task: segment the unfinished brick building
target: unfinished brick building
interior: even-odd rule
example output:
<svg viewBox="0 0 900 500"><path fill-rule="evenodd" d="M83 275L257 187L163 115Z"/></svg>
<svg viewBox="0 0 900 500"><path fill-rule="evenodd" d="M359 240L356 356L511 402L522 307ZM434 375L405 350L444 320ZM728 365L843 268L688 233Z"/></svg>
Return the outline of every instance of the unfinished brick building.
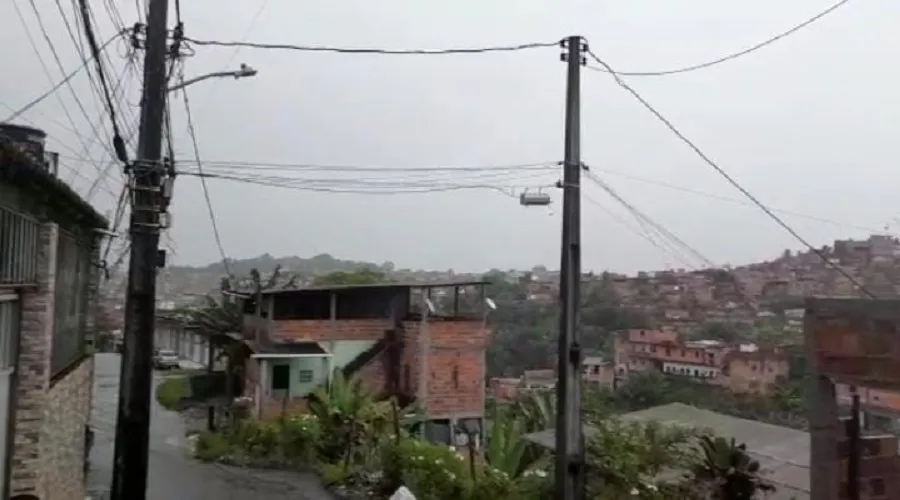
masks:
<svg viewBox="0 0 900 500"><path fill-rule="evenodd" d="M464 441L471 432L481 435L484 412L485 388L485 352L488 334L485 321L489 310L485 301L473 299L483 294L483 282L352 285L268 291L262 293L259 305L253 297L242 298L244 310L244 340L252 353L245 367L245 395L253 399L256 416L264 418L287 412L302 411L312 390L329 382L337 369L346 376L360 378L376 394L396 397L403 403L417 402L427 414L426 434L436 441L449 444Z"/></svg>
<svg viewBox="0 0 900 500"><path fill-rule="evenodd" d="M817 500L842 500L848 498L848 462L850 455L845 420L840 417L834 383L840 383L862 388L900 390L900 343L897 336L900 331L900 299L841 299L809 298L806 305L805 334L809 353L810 403L809 421L811 436L810 462L812 497ZM870 500L900 500L900 461L896 436L882 435L862 435L859 470L860 498Z"/></svg>

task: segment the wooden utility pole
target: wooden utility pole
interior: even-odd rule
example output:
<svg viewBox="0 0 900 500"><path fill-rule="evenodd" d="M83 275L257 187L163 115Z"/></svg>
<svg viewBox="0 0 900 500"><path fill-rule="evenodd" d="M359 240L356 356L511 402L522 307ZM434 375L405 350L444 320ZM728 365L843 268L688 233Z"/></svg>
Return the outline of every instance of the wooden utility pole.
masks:
<svg viewBox="0 0 900 500"><path fill-rule="evenodd" d="M130 168L130 186L132 205L130 224L131 247L126 304L124 338L116 428L113 477L111 500L146 500L153 372L152 365L155 322L157 268L163 259L159 253L160 213L163 209L162 183L166 168L162 159L162 136L165 113L167 74L167 28L168 0L149 0L147 19L143 87L137 158Z"/></svg>

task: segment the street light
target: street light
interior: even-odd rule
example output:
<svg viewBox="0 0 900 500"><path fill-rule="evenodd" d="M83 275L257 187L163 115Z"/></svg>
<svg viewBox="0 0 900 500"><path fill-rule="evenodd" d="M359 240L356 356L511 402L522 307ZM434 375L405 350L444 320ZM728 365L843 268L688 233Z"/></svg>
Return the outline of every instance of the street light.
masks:
<svg viewBox="0 0 900 500"><path fill-rule="evenodd" d="M259 72L255 69L247 65L242 63L239 69L230 71L214 72L187 80L168 88L166 92L172 92L204 80L212 78L231 77L236 79L255 76Z"/></svg>

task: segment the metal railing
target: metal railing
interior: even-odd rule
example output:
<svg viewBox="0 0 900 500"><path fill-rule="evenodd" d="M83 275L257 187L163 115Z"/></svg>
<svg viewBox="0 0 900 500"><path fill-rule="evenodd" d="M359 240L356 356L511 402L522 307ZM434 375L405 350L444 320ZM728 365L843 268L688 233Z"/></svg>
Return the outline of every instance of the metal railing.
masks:
<svg viewBox="0 0 900 500"><path fill-rule="evenodd" d="M7 208L0 207L0 286L7 285L26 285L36 283L37 277L40 230L40 224L38 220Z"/></svg>

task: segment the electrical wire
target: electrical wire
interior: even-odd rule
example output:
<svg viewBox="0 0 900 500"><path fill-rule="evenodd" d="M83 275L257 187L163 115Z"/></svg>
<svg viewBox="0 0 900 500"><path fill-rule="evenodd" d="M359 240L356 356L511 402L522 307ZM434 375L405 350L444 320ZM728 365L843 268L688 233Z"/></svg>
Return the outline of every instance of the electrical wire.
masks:
<svg viewBox="0 0 900 500"><path fill-rule="evenodd" d="M704 197L711 199L757 208L752 202L748 202L744 200L708 192L665 182L642 177L620 171L592 166L592 171L598 171L628 179L673 190ZM879 229L853 224L838 221L810 214L768 206L771 211L832 225L839 227L855 229L871 233L879 233Z"/></svg>
<svg viewBox="0 0 900 500"><path fill-rule="evenodd" d="M77 126L65 102L56 91L71 80L83 68L78 68L69 74L64 76L61 82L54 83L55 80L41 54L34 37L31 32L26 21L23 13L16 0L13 0L12 4L25 33L36 59L40 65L45 75L52 86L51 89L27 104L22 108L14 112L4 121L9 122L15 119L52 95L56 98L76 138L84 148L85 151L89 149ZM85 156L88 153L80 153Z"/></svg>
<svg viewBox="0 0 900 500"><path fill-rule="evenodd" d="M91 12L86 0L78 0L80 9L82 24L91 53L98 74L110 117L110 122L113 129L113 144L116 156L123 163L128 164L129 160L125 143L118 125L116 117L116 113L101 56L101 51L96 39L91 22Z"/></svg>
<svg viewBox="0 0 900 500"><path fill-rule="evenodd" d="M478 54L496 52L512 52L540 48L555 47L559 46L560 41L546 42L535 42L511 45L466 48L426 49L395 49L373 48L359 48L324 46L265 43L238 41L201 40L184 36L184 41L203 46L238 47L283 50L290 50L308 52L323 52L347 54L394 55L441 55Z"/></svg>
<svg viewBox="0 0 900 500"><path fill-rule="evenodd" d="M599 64L614 78L617 84L628 92L660 121L710 167L736 189L740 192L769 217L809 250L817 256L827 265L849 280L861 293L871 298L875 298L874 294L865 288L863 284L852 275L841 267L833 263L827 256L810 243L788 224L739 183L679 130L674 124L663 115L632 87L625 82L611 67L590 50L586 54ZM593 65L587 68L596 69Z"/></svg>
<svg viewBox="0 0 900 500"><path fill-rule="evenodd" d="M396 167L373 165L302 164L269 162L214 160L204 161L205 166L214 166L226 168L249 168L255 170L267 170L271 169L278 170L306 170L340 172L434 172L457 171L472 171L476 172L496 170L544 170L558 167L561 163L555 160L524 163L469 165L463 165ZM178 162L184 164L190 164L191 160L185 159Z"/></svg>
<svg viewBox="0 0 900 500"><path fill-rule="evenodd" d="M787 30L749 47L739 51L708 61L701 63L683 67L664 70L650 71L617 71L616 74L623 76L663 76L687 73L707 68L721 64L755 52L787 37L818 21L851 1L849 0L841 0L826 9ZM610 68L601 68L600 71L611 72Z"/></svg>
<svg viewBox="0 0 900 500"><path fill-rule="evenodd" d="M435 186L417 186L406 188L399 186L382 186L378 189L341 188L314 186L303 184L295 185L286 183L284 178L263 179L206 173L202 174L191 172L180 172L180 175L221 179L263 186L306 191L342 194L389 195L412 194L419 194L468 190L485 189L498 191L508 196L514 196L504 189L512 190L517 187L522 187L528 189L537 189L551 187L551 184L546 184L527 186L502 186L486 184L466 184ZM303 182L303 179L287 179Z"/></svg>
<svg viewBox="0 0 900 500"><path fill-rule="evenodd" d="M684 249L691 255L708 267L713 268L718 267L713 261L691 246L689 245L676 235L654 220L633 206L608 184L589 171L585 171L585 176L617 201L638 219L667 239L675 243L680 248Z"/></svg>
<svg viewBox="0 0 900 500"><path fill-rule="evenodd" d="M212 204L205 176L203 174L202 162L201 162L195 128L193 123L190 104L186 88L182 88L181 91L186 114L186 118L188 129L192 144L195 159L209 215L216 244L218 249L227 274L231 276L231 271L229 267L229 260L224 250L217 222L215 211ZM180 76L180 83L184 84L183 72Z"/></svg>
<svg viewBox="0 0 900 500"><path fill-rule="evenodd" d="M622 217L584 192L582 192L582 198L603 211L615 221L631 232L632 232L658 249L664 254L671 256L690 269L695 267L690 261L686 259L678 252L674 252L669 248L665 246L658 241L650 234L646 230L642 231L635 228Z"/></svg>
<svg viewBox="0 0 900 500"><path fill-rule="evenodd" d="M268 0L263 0L250 20L247 28L239 40L246 41L256 24L268 5ZM219 72L227 71L240 52L243 47L235 47L235 48L228 60ZM209 101L210 96L213 94L213 90L217 88L216 85L219 81L219 79L215 79L211 84L206 96L205 102L201 103L200 112L205 108L204 104ZM176 3L176 13L179 10Z"/></svg>
<svg viewBox="0 0 900 500"><path fill-rule="evenodd" d="M692 264L689 259L685 259L682 250L700 259L705 265L707 270L724 270L733 278L734 290L740 297L744 305L750 310L756 311L759 307L756 299L748 294L736 274L732 271L724 269L716 265L697 250L689 245L667 228L640 211L591 172L587 172L586 177L606 192L635 218L645 231L641 232L629 227L632 231L637 233L665 254L674 258L695 272L704 272L704 270ZM583 193L582 194L589 202L598 206L612 216L617 217L613 213ZM627 222L619 221L627 226Z"/></svg>

